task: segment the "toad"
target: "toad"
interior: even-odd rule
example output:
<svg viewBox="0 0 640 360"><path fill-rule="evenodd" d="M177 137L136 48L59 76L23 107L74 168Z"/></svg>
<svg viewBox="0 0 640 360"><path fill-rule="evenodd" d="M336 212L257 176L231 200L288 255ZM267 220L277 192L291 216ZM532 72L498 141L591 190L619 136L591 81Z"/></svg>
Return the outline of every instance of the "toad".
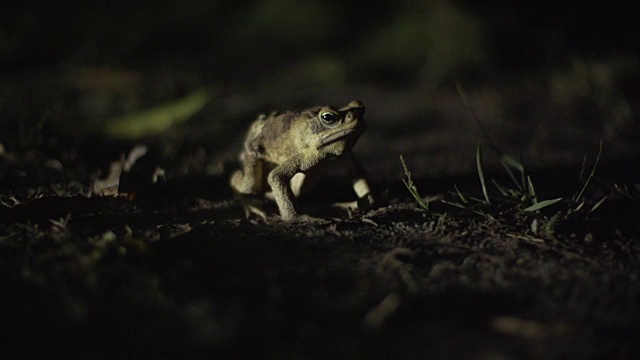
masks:
<svg viewBox="0 0 640 360"><path fill-rule="evenodd" d="M316 185L328 168L332 166L346 166L358 200L347 204L352 207L373 205L373 198L363 170L353 155L351 150L365 130L364 115L365 109L361 101L352 101L347 105L338 109L328 106L321 106L279 114L261 115L250 126L240 157L242 169L234 172L229 180L232 187L238 194L264 194L275 201L283 221L307 221L315 219L303 214L299 214L296 205L296 198ZM263 211L248 207L250 211L265 217Z"/></svg>

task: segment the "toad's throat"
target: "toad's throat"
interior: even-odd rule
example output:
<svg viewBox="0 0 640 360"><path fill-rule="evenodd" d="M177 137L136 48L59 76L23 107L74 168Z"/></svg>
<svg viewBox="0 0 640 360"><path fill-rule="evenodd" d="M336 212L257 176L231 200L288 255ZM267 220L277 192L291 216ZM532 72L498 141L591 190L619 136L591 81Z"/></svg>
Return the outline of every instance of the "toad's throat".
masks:
<svg viewBox="0 0 640 360"><path fill-rule="evenodd" d="M348 128L350 129L346 129L338 131L327 136L321 139L318 145L318 149L323 147L334 142L349 136L354 133L360 131L360 128Z"/></svg>

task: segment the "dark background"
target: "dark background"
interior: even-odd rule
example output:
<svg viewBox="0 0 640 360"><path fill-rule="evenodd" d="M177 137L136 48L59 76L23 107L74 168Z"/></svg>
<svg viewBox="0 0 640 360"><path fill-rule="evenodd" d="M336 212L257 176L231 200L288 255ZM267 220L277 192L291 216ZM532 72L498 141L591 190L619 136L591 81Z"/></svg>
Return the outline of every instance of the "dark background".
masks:
<svg viewBox="0 0 640 360"><path fill-rule="evenodd" d="M225 147L257 113L327 103L338 105L359 97L366 104L373 131L412 133L446 124L476 140L476 127L462 107L455 86L460 83L469 93L469 102L490 131L495 131L498 143L541 162L549 161L537 149L567 141L576 154L564 157L561 161L577 161L603 138L611 155L638 150L638 64L637 19L627 5L617 2L594 5L554 2L390 1L367 2L270 0L266 1L111 2L96 4L57 4L13 3L1 13L0 46L0 110L4 143L21 142L36 129L66 138L92 134L102 138L112 118L169 102L202 87L216 88L221 96L196 116L187 135L217 151Z"/></svg>
<svg viewBox="0 0 640 360"><path fill-rule="evenodd" d="M208 81L235 81L268 76L268 72L314 56L335 57L346 64L349 79L414 82L418 68L425 64L442 67L458 74L467 66L473 68L475 77L489 70L502 72L563 67L575 57L605 58L617 55L637 56L638 44L635 38L638 20L628 6L618 3L592 5L567 2L509 2L495 1L479 3L468 1L383 1L375 2L309 1L302 3L289 0L249 1L191 1L136 2L114 1L102 4L69 4L13 3L3 11L0 38L0 64L4 74L50 69L71 69L86 66L104 66L143 67L158 64L176 64L184 66L198 66ZM432 60L445 47L449 55ZM455 60L453 65L445 60Z"/></svg>

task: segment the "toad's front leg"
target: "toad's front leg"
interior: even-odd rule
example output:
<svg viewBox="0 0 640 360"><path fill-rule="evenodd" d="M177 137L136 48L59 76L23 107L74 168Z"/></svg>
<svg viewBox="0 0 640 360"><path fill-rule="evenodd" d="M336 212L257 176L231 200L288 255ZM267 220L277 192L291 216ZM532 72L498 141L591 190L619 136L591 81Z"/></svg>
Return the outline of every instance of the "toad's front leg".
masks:
<svg viewBox="0 0 640 360"><path fill-rule="evenodd" d="M357 196L359 204L363 204L366 208L374 204L374 199L365 173L358 161L355 158L350 152L345 155L346 163L352 182L353 189Z"/></svg>
<svg viewBox="0 0 640 360"><path fill-rule="evenodd" d="M353 189L357 196L357 200L353 201L334 203L333 206L343 209L367 209L372 207L375 201L373 196L365 173L361 166L351 152L345 154L342 160L343 161L342 165L346 167L349 173L352 183Z"/></svg>
<svg viewBox="0 0 640 360"><path fill-rule="evenodd" d="M271 188L274 198L279 209L283 221L293 221L297 216L297 212L294 205L295 197L290 185L290 180L300 169L301 162L299 157L293 157L273 169L269 174L267 180Z"/></svg>
<svg viewBox="0 0 640 360"><path fill-rule="evenodd" d="M371 192L371 188L369 185L369 181L361 165L351 152L344 154L344 163L348 171L351 178L351 182L353 186L353 190L356 194L357 200L348 205L353 208L364 209L371 208L375 201Z"/></svg>
<svg viewBox="0 0 640 360"><path fill-rule="evenodd" d="M300 172L302 162L302 158L295 157L286 161L271 171L267 179L272 191L272 194L278 206L282 220L289 222L307 222L321 224L327 223L327 220L316 218L303 214L298 214L295 205L295 196L294 191L291 187L291 180L294 175ZM296 185L298 192L302 185Z"/></svg>

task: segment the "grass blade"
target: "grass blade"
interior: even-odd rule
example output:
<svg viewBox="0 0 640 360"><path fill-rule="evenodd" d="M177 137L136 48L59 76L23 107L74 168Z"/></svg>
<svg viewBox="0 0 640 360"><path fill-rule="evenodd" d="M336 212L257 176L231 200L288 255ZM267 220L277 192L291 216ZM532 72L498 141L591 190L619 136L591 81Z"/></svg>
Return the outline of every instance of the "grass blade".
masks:
<svg viewBox="0 0 640 360"><path fill-rule="evenodd" d="M472 207L462 204L454 202L450 202L445 200L440 200L442 203L459 208L460 209L472 212L483 217L491 219L496 219L490 214L486 213L480 209L476 209Z"/></svg>
<svg viewBox="0 0 640 360"><path fill-rule="evenodd" d="M540 210L556 203L564 199L562 198L555 198L557 199L544 200L537 203L524 209L523 211L528 212L534 212Z"/></svg>
<svg viewBox="0 0 640 360"><path fill-rule="evenodd" d="M605 196L599 201L591 208L590 213L595 211L597 209L607 200L608 196Z"/></svg>
<svg viewBox="0 0 640 360"><path fill-rule="evenodd" d="M454 189L455 189L458 196L463 203L468 204L468 200L466 198L461 192L458 188L457 185L458 184L454 184Z"/></svg>
<svg viewBox="0 0 640 360"><path fill-rule="evenodd" d="M508 166L517 170L521 173L524 173L524 167L521 162L518 161L512 157L506 154L500 154L500 159L502 163L508 165Z"/></svg>
<svg viewBox="0 0 640 360"><path fill-rule="evenodd" d="M480 143L478 143L476 157L478 174L482 188L483 193L486 203L490 205L491 203L488 194L488 192L484 175L482 164L482 156Z"/></svg>
<svg viewBox="0 0 640 360"><path fill-rule="evenodd" d="M524 190L523 181L519 183L511 168L516 169L522 174L524 174L524 168L522 164L510 156L502 152L493 142L488 132L484 127L478 116L471 107L469 103L465 92L461 85L457 82L456 87L458 94L461 99L464 106L469 112L476 123L483 137L492 151L499 158L505 169L520 191Z"/></svg>
<svg viewBox="0 0 640 360"><path fill-rule="evenodd" d="M518 190L523 191L521 183L518 181L511 168L510 165L501 158L500 159L500 160L504 168L507 172L510 177L518 189Z"/></svg>
<svg viewBox="0 0 640 360"><path fill-rule="evenodd" d="M406 164L402 155L400 155L400 159L404 170L405 175L408 179L402 179L405 186L414 198L418 204L420 208L424 210L428 210L429 206L428 202L429 201L425 202L420 195L417 188L412 180L411 173L406 165Z"/></svg>
<svg viewBox="0 0 640 360"><path fill-rule="evenodd" d="M467 210L471 210L468 206L456 202L452 202L445 200L439 200L443 203L452 206L462 209Z"/></svg>
<svg viewBox="0 0 640 360"><path fill-rule="evenodd" d="M590 174L574 202L576 203L581 199L583 194L587 188L590 183L592 179L595 175L595 171L598 165L602 152L603 147L603 143L601 139L600 143L598 155L597 154L596 160Z"/></svg>
<svg viewBox="0 0 640 360"><path fill-rule="evenodd" d="M527 176L528 191L528 195L534 205L535 204L539 201L537 201L537 197L533 183L530 177L531 176Z"/></svg>
<svg viewBox="0 0 640 360"><path fill-rule="evenodd" d="M579 179L582 180L584 176L584 174L586 167L587 155L585 154L583 158L581 170L579 175Z"/></svg>
<svg viewBox="0 0 640 360"><path fill-rule="evenodd" d="M493 179L492 178L492 182L494 185L503 196L508 197L509 195L509 193L500 185Z"/></svg>

